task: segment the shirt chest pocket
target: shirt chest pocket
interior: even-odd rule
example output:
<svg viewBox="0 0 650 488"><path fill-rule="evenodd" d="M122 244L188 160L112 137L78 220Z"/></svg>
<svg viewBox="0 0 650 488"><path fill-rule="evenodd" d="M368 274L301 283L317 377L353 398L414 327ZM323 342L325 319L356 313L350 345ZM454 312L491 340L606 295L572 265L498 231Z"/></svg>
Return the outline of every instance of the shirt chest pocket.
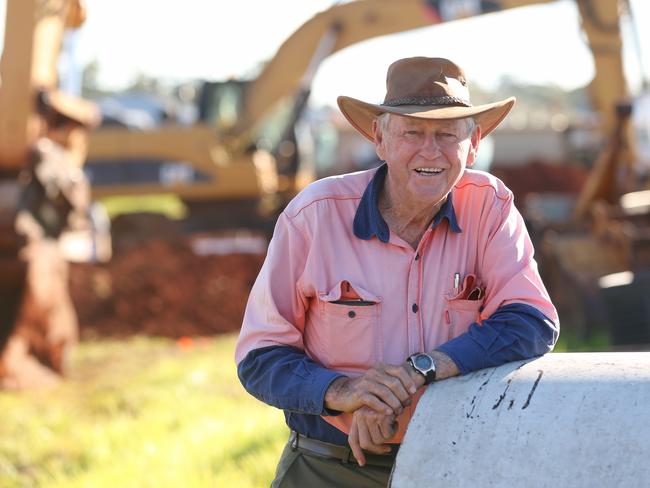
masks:
<svg viewBox="0 0 650 488"><path fill-rule="evenodd" d="M447 300L447 308L445 311L445 321L448 326L448 340L452 339L468 331L471 324L479 320L482 303L483 301L458 299Z"/></svg>
<svg viewBox="0 0 650 488"><path fill-rule="evenodd" d="M483 304L484 288L479 285L478 281L474 275L469 275L464 279L461 289L451 290L445 294L446 307L444 313L444 320L448 327L448 340L452 339L468 331L471 324L479 321L481 308Z"/></svg>
<svg viewBox="0 0 650 488"><path fill-rule="evenodd" d="M365 371L381 359L381 332L380 327L381 301L379 297L348 281L341 281L330 292L319 294L319 315L318 334L325 351L321 361L325 367L343 371L358 372Z"/></svg>

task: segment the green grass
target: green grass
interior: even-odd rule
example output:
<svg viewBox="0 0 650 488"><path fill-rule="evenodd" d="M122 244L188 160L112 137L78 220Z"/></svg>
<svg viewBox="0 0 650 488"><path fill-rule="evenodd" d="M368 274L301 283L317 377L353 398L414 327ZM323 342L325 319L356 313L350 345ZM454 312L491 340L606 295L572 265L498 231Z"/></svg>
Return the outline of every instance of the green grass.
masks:
<svg viewBox="0 0 650 488"><path fill-rule="evenodd" d="M168 194L153 194L155 195L137 196L120 196L106 197L100 200L111 219L121 214L141 212L151 212L160 213L172 219L180 219L186 216L187 209L181 200L176 195Z"/></svg>
<svg viewBox="0 0 650 488"><path fill-rule="evenodd" d="M611 350L610 339L606 331L600 330L593 330L586 336L576 333L573 329L566 330L561 331L557 344L555 345L554 352L583 352L606 351Z"/></svg>
<svg viewBox="0 0 650 488"><path fill-rule="evenodd" d="M173 341L140 337L123 341L101 340L79 344L73 356L70 375L61 385L49 390L17 393L0 392L0 487L114 488L119 487L251 487L268 486L273 476L276 463L288 434L281 412L256 401L244 391L237 378L233 360L234 336L194 342L191 348L180 347Z"/></svg>

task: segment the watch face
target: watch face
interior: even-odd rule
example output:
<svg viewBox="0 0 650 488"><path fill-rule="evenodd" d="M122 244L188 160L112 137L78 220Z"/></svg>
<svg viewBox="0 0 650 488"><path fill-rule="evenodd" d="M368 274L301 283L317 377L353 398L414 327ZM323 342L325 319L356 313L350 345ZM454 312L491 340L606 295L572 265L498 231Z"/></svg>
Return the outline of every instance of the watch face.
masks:
<svg viewBox="0 0 650 488"><path fill-rule="evenodd" d="M432 367L432 360L429 356L425 355L419 355L414 358L414 363L418 369L426 371Z"/></svg>

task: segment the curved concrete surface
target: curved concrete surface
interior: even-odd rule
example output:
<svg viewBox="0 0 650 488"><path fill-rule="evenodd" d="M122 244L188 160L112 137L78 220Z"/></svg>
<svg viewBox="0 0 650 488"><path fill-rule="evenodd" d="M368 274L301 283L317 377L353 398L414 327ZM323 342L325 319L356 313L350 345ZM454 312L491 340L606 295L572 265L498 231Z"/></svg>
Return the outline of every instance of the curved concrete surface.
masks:
<svg viewBox="0 0 650 488"><path fill-rule="evenodd" d="M644 487L650 486L650 353L556 353L534 359L483 370L465 376L434 383L421 398L397 458L391 486L400 487Z"/></svg>

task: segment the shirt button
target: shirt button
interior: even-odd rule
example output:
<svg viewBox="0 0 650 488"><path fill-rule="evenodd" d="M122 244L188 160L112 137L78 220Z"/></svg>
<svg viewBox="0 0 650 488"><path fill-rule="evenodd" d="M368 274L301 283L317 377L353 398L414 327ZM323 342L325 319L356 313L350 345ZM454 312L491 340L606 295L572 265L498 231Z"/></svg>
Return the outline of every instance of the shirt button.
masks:
<svg viewBox="0 0 650 488"><path fill-rule="evenodd" d="M354 318L356 315L357 314L353 311L351 309L348 313L348 315L350 318Z"/></svg>
<svg viewBox="0 0 650 488"><path fill-rule="evenodd" d="M412 306L412 309L413 313L417 313L419 309L418 305L415 302Z"/></svg>
<svg viewBox="0 0 650 488"><path fill-rule="evenodd" d="M417 261L420 259L420 255L419 252L417 252L415 258L416 262Z"/></svg>

